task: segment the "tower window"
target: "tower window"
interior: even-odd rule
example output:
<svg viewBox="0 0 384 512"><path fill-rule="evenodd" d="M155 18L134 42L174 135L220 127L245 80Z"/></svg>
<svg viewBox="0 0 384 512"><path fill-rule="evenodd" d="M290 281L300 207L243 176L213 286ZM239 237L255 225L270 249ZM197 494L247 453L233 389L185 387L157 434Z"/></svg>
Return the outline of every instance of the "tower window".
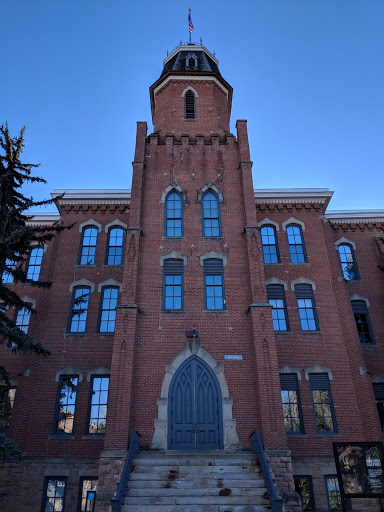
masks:
<svg viewBox="0 0 384 512"><path fill-rule="evenodd" d="M218 259L206 259L203 266L204 271L205 293L205 310L222 310L226 309L225 305L224 292L223 269L223 261Z"/></svg>
<svg viewBox="0 0 384 512"><path fill-rule="evenodd" d="M190 90L188 90L185 95L185 119L194 119L196 118L195 107L195 97L194 93Z"/></svg>
<svg viewBox="0 0 384 512"><path fill-rule="evenodd" d="M174 190L168 194L166 199L165 220L165 237L183 237L183 204L182 199L179 193Z"/></svg>
<svg viewBox="0 0 384 512"><path fill-rule="evenodd" d="M163 272L163 310L183 310L183 275L184 269L182 260L174 259L169 259L164 261Z"/></svg>
<svg viewBox="0 0 384 512"><path fill-rule="evenodd" d="M219 237L221 234L220 218L219 201L217 195L213 192L209 190L205 194L202 201L203 223L203 237Z"/></svg>

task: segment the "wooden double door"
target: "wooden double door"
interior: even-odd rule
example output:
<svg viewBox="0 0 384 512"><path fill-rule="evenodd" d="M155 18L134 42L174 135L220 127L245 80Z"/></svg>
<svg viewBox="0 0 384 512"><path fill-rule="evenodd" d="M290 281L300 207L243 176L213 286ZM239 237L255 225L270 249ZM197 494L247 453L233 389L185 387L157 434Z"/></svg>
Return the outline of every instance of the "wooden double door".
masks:
<svg viewBox="0 0 384 512"><path fill-rule="evenodd" d="M179 367L172 380L169 391L168 402L168 448L176 450L208 450L223 449L222 404L221 390L217 379L211 368L200 358L196 356L192 356Z"/></svg>

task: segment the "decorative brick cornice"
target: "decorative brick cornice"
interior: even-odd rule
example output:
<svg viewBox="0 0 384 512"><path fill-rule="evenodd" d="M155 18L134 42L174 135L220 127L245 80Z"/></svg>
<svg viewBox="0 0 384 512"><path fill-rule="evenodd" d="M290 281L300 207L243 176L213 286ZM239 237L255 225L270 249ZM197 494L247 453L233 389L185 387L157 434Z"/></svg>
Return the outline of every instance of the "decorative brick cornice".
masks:
<svg viewBox="0 0 384 512"><path fill-rule="evenodd" d="M274 205L287 206L299 208L304 208L308 209L308 206L319 210L319 205L323 205L327 206L333 194L333 192L325 188L311 189L301 188L295 189L255 189L254 192L255 201L256 205Z"/></svg>

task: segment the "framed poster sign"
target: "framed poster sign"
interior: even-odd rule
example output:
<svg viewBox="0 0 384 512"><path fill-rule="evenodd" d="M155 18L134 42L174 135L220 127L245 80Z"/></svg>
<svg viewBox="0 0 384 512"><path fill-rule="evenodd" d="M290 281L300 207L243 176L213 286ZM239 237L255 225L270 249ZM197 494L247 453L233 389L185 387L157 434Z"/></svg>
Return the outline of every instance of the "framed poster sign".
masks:
<svg viewBox="0 0 384 512"><path fill-rule="evenodd" d="M341 498L377 498L384 497L384 448L383 443L377 442L370 442L352 443L333 443L334 454L340 489Z"/></svg>

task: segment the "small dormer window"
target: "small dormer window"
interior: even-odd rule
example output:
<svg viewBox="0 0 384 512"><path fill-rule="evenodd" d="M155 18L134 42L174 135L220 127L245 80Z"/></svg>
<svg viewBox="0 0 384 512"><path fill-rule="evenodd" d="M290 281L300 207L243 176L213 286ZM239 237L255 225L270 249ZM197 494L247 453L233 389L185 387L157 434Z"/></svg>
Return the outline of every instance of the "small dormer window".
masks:
<svg viewBox="0 0 384 512"><path fill-rule="evenodd" d="M194 93L190 90L188 90L185 94L185 119L194 119L196 118L195 111L195 97Z"/></svg>
<svg viewBox="0 0 384 512"><path fill-rule="evenodd" d="M197 59L195 55L193 54L188 54L186 58L186 68L189 69L196 69L197 67Z"/></svg>

